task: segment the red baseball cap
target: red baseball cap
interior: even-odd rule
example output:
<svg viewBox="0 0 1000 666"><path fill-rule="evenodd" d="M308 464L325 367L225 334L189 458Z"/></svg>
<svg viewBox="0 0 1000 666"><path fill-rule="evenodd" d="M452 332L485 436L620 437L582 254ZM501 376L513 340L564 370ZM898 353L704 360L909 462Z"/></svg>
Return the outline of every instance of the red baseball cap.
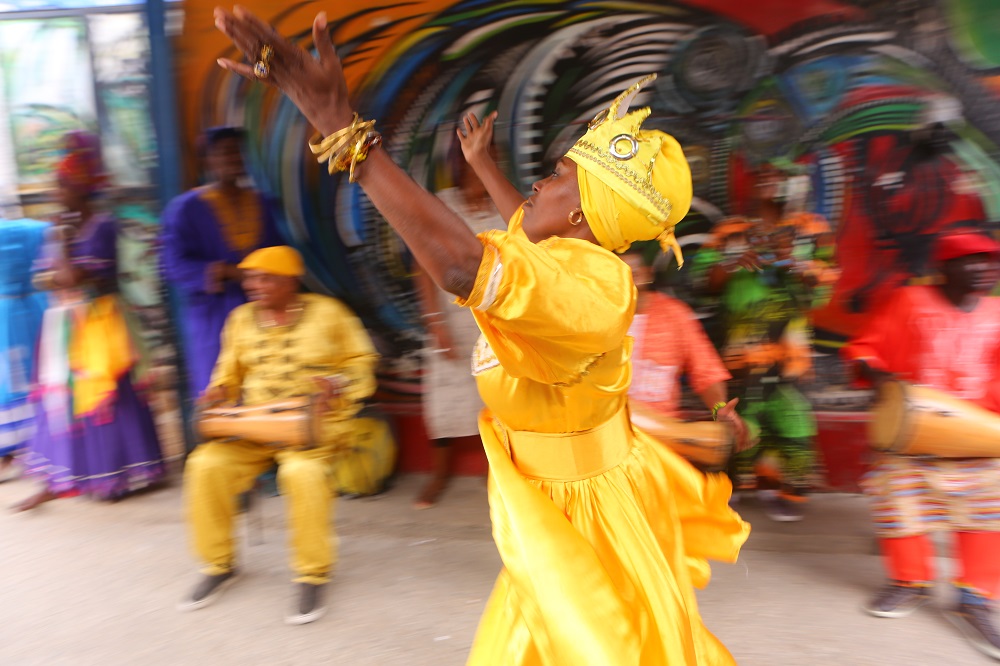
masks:
<svg viewBox="0 0 1000 666"><path fill-rule="evenodd" d="M1000 255L1000 245L987 235L973 232L968 232L944 236L938 239L933 255L934 262L939 263L966 256L978 254L990 254L995 256Z"/></svg>

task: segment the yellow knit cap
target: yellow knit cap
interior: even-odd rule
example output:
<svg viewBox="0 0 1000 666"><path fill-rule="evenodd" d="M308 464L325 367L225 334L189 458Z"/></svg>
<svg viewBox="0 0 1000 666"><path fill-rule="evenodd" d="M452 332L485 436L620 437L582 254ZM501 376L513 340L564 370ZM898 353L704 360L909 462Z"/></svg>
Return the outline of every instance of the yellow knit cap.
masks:
<svg viewBox="0 0 1000 666"><path fill-rule="evenodd" d="M293 277L302 277L305 273L303 258L294 248L287 246L275 246L256 250L250 254L239 264L239 268L245 270L254 270L274 275Z"/></svg>
<svg viewBox="0 0 1000 666"><path fill-rule="evenodd" d="M642 130L641 125L650 114L648 107L628 113L629 104L643 86L656 78L655 73L639 81L619 95L608 109L599 113L589 125L587 133L565 155L577 164L582 209L597 240L604 248L620 253L626 251L632 242L657 239L665 251L672 248L680 266L683 260L673 229L688 212L692 198L692 185L689 165L678 142L670 135L658 130Z"/></svg>

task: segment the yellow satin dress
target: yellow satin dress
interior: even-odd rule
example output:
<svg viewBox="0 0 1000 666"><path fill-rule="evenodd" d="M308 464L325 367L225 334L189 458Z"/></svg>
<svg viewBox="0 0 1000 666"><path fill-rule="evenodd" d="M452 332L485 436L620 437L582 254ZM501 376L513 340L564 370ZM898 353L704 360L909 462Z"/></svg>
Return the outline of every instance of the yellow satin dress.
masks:
<svg viewBox="0 0 1000 666"><path fill-rule="evenodd" d="M591 666L735 664L727 649L703 626L693 588L708 583L710 572L706 559L734 562L750 528L728 506L732 486L723 475L705 475L630 425L627 396L632 339L626 335L635 310L636 293L628 267L613 254L587 241L553 238L535 245L522 233L518 214L507 231L490 231L479 236L486 249L474 289L464 304L472 309L483 333L474 351L473 370L486 407L480 418L480 429L490 466L489 500L495 541L504 564L480 624L468 663L483 666L527 665Z"/></svg>

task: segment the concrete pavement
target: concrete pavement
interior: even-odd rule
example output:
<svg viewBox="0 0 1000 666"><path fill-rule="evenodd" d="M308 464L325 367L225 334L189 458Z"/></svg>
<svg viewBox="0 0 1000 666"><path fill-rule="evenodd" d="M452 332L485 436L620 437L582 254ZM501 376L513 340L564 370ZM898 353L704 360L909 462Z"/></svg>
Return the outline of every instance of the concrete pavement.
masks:
<svg viewBox="0 0 1000 666"><path fill-rule="evenodd" d="M179 484L110 505L75 499L59 500L28 514L0 513L0 660L3 666L248 665L444 666L462 664L500 562L491 539L484 481L462 477L436 509L418 512L409 507L423 478L409 475L383 496L338 503L341 559L326 617L303 628L281 623L291 599L281 498L264 498L241 528L242 578L216 605L191 613L178 613L173 606L196 580L181 517ZM938 611L948 600L942 587L937 605L900 621L866 617L858 608L883 578L862 497L830 494L814 499L804 523L778 525L768 522L750 502L740 509L755 528L738 565L715 565L713 583L699 595L705 621L745 666L874 666L902 664L993 664L966 645ZM31 483L20 480L0 485L0 508L31 492Z"/></svg>

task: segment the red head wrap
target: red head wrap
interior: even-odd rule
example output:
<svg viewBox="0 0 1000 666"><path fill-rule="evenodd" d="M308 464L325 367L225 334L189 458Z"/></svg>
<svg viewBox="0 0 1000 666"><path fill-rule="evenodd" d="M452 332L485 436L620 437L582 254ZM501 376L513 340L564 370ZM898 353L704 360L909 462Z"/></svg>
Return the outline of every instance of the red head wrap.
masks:
<svg viewBox="0 0 1000 666"><path fill-rule="evenodd" d="M98 137L92 134L81 131L74 131L67 134L64 140L65 154L56 167L56 174L61 183L75 189L88 196L93 194L101 188L107 180L100 154L100 143Z"/></svg>

